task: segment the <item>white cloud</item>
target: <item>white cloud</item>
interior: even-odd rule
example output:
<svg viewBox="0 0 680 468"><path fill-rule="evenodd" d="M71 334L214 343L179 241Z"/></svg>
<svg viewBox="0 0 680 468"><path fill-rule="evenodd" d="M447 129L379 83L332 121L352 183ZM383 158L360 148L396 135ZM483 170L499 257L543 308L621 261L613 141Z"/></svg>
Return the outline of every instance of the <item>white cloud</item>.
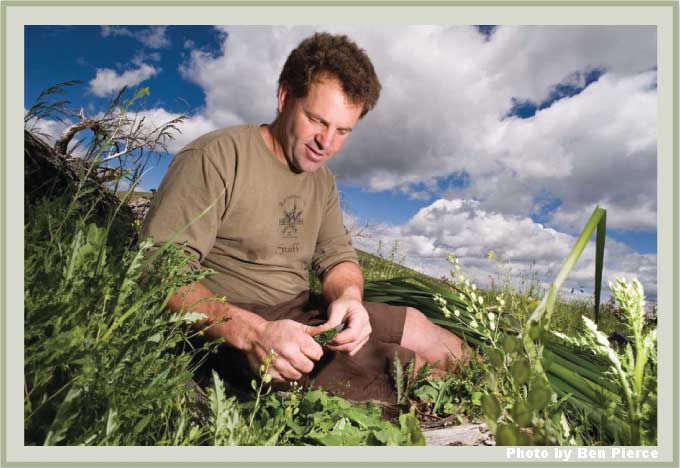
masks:
<svg viewBox="0 0 680 468"><path fill-rule="evenodd" d="M169 47L171 43L166 34L167 30L167 26L153 26L146 29L132 31L132 30L126 27L116 26L101 26L101 33L103 37L116 36L123 36L130 37L140 42L147 47L152 48L164 48Z"/></svg>
<svg viewBox="0 0 680 468"><path fill-rule="evenodd" d="M478 202L467 200L447 200L441 199L422 209L406 223L397 226L385 224L364 229L363 236L354 239L355 247L374 253L379 239L383 244L383 252L391 247L394 242L398 242L398 256L405 256L405 264L434 277L450 277L451 266L446 259L450 252L459 257L462 270L480 285L488 286L493 278L496 283L504 281L499 262L488 260L487 255L489 251L495 252L502 260L503 269L511 271L516 287L522 279L529 281L533 276L544 286L552 282L576 241L575 237L534 222L529 218L505 215L480 209ZM656 297L656 255L637 253L625 245L610 239L606 242L603 277L603 292L607 293L607 283L617 277L638 278L643 284L649 297ZM595 245L591 240L565 283L565 292L573 288L583 288L586 294L593 292ZM355 226L359 226L361 222L350 216Z"/></svg>
<svg viewBox="0 0 680 468"><path fill-rule="evenodd" d="M540 194L547 192L562 203L552 219L556 227L571 229L578 227L569 221L578 218L598 204L609 210L608 223L613 228L656 228L656 92L649 87L655 79L655 72L645 72L629 78L608 73L577 96L559 101L549 108L538 112L532 119L511 118L500 122L484 141L484 159L496 161L496 167L483 168L468 166L472 174L471 186L450 196L472 196L483 201L485 207L509 213L526 214L531 212Z"/></svg>
<svg viewBox="0 0 680 468"><path fill-rule="evenodd" d="M177 125L181 133L173 133L175 140L168 142L168 149L170 153L175 153L187 144L202 135L218 128L218 126L201 114L187 116L181 124ZM145 123L150 128L156 128L178 118L181 114L177 113L173 113L161 108L156 108L140 111L136 117L145 119Z"/></svg>
<svg viewBox="0 0 680 468"><path fill-rule="evenodd" d="M34 119L28 122L27 129L43 140L52 147L56 141L64 130L74 122L67 120L61 121L50 119L44 119L36 120ZM27 111L25 108L24 112L26 115Z"/></svg>
<svg viewBox="0 0 680 468"><path fill-rule="evenodd" d="M135 86L159 73L160 69L144 63L140 63L137 69L132 69L119 74L115 70L103 68L98 68L94 79L89 82L90 90L96 95L100 97L109 96L116 93L125 86L131 87Z"/></svg>
<svg viewBox="0 0 680 468"><path fill-rule="evenodd" d="M119 192L127 192L131 187L131 182L126 179L122 179L118 181L118 185L117 188L115 184L109 184L108 188L112 190L115 189ZM149 190L141 185L137 184L134 188L133 192L149 192Z"/></svg>

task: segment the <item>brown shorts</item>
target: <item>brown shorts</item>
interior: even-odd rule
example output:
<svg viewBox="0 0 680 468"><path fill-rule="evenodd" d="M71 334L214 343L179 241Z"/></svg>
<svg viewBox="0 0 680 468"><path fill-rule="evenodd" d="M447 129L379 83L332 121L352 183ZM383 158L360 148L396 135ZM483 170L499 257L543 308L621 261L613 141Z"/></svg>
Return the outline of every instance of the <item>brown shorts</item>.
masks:
<svg viewBox="0 0 680 468"><path fill-rule="evenodd" d="M325 350L324 355L309 375L305 375L299 382L304 387L322 388L334 394L356 401L378 400L390 403L397 401L393 374L395 355L399 356L401 362L404 366L416 356L412 351L400 346L406 314L406 308L402 306L393 306L385 304L365 302L364 306L368 312L372 330L369 340L355 356L344 353ZM269 321L289 319L312 326L326 322L325 306L319 297L310 295L308 291L302 293L292 300L275 306L267 306L240 303L234 305L257 314ZM224 378L234 384L249 382L252 377L245 356L232 348L223 347L216 359L210 359L209 366L215 369Z"/></svg>

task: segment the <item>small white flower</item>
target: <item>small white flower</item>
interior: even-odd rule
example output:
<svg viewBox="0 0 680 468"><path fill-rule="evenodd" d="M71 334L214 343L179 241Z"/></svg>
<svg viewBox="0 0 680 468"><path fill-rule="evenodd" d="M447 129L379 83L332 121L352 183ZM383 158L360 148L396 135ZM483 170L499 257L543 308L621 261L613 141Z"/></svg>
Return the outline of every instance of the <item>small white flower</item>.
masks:
<svg viewBox="0 0 680 468"><path fill-rule="evenodd" d="M494 321L491 321L489 324L489 326L491 330L495 330L496 329L496 325Z"/></svg>
<svg viewBox="0 0 680 468"><path fill-rule="evenodd" d="M484 305L483 304L484 301L482 296L481 295L478 297L478 301L480 305Z"/></svg>
<svg viewBox="0 0 680 468"><path fill-rule="evenodd" d="M475 293L473 292L471 292L470 296L472 301L475 302L477 299L477 297Z"/></svg>
<svg viewBox="0 0 680 468"><path fill-rule="evenodd" d="M487 313L487 316L490 321L494 321L495 319L495 314L491 312Z"/></svg>
<svg viewBox="0 0 680 468"><path fill-rule="evenodd" d="M473 291L476 291L477 287L476 284L472 284L471 287Z"/></svg>
<svg viewBox="0 0 680 468"><path fill-rule="evenodd" d="M460 315L460 311L457 309L454 310L454 315L457 317L461 316Z"/></svg>
<svg viewBox="0 0 680 468"><path fill-rule="evenodd" d="M471 319L470 326L472 328L477 328L478 326L477 322L473 319L472 321Z"/></svg>
<svg viewBox="0 0 680 468"><path fill-rule="evenodd" d="M506 306L505 305L505 301L502 299L500 299L499 304L502 307Z"/></svg>

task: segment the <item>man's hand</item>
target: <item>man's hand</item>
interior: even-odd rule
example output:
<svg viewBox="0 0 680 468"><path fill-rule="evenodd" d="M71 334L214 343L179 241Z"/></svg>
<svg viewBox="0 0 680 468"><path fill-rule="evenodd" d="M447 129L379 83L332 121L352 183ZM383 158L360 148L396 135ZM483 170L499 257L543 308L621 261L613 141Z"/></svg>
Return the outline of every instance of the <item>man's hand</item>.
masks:
<svg viewBox="0 0 680 468"><path fill-rule="evenodd" d="M330 304L327 310L328 320L324 324L311 328L310 334L315 335L334 328L342 323L346 324L345 328L332 340L326 345L330 350L335 351L345 352L352 356L356 354L364 345L368 340L372 330L369 319L368 313L363 306L361 301L351 296L342 296Z"/></svg>
<svg viewBox="0 0 680 468"><path fill-rule="evenodd" d="M314 361L318 361L324 355L321 347L311 336L312 327L307 326L292 320L279 320L277 321L264 321L259 324L250 346L244 350L252 370L256 372L269 353L273 350L276 354L269 369L269 373L274 381L291 381L300 379L302 375L310 373L314 367Z"/></svg>

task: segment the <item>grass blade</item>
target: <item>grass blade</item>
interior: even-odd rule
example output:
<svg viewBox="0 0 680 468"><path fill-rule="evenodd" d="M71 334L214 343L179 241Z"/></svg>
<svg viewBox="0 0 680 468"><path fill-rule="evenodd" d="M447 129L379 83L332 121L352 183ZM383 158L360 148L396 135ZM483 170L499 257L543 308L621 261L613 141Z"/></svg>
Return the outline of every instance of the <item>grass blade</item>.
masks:
<svg viewBox="0 0 680 468"><path fill-rule="evenodd" d="M606 232L606 212L605 210L597 226L596 240L595 273L595 289L594 287L595 295L594 299L595 313L595 323L597 324L599 319L600 299L604 252Z"/></svg>
<svg viewBox="0 0 680 468"><path fill-rule="evenodd" d="M582 231L571 251L561 268L550 288L553 294L548 293L534 311L530 317L529 322L537 323L543 321L544 328L548 328L550 318L558 292L569 274L574 267L580 257L592 234L606 214L606 210L596 207L588 222ZM602 236L604 236L604 229L602 229ZM604 245L602 241L602 250Z"/></svg>

